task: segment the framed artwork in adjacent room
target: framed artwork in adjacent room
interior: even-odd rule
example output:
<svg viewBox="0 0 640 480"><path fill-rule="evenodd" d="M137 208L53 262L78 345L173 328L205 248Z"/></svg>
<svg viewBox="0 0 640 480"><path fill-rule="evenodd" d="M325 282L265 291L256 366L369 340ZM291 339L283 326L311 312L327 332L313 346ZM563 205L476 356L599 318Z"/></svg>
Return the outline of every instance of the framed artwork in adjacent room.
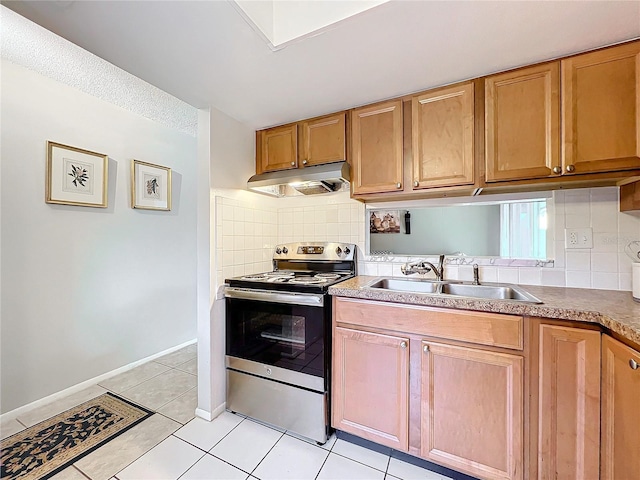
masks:
<svg viewBox="0 0 640 480"><path fill-rule="evenodd" d="M161 210L171 210L171 186L172 177L170 168L152 164L136 160L132 160L131 180L132 184L132 208L140 209Z"/></svg>
<svg viewBox="0 0 640 480"><path fill-rule="evenodd" d="M47 153L45 199L46 203L107 208L108 155L98 153L54 142L47 141Z"/></svg>

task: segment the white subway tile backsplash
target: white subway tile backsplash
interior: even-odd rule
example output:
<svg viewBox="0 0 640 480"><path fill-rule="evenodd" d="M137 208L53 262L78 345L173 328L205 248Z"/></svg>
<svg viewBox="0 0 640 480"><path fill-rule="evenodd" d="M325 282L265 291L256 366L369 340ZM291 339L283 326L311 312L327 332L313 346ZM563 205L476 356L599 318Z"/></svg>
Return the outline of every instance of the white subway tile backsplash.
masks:
<svg viewBox="0 0 640 480"><path fill-rule="evenodd" d="M504 283L519 283L519 275L518 268L500 267L498 269L498 281Z"/></svg>
<svg viewBox="0 0 640 480"><path fill-rule="evenodd" d="M566 252L566 269L576 271L590 271L591 267L591 256L589 251L583 251L571 250Z"/></svg>
<svg viewBox="0 0 640 480"><path fill-rule="evenodd" d="M589 215L581 215L575 214L570 211L566 211L565 216L565 228L586 228L590 227L590 219Z"/></svg>
<svg viewBox="0 0 640 480"><path fill-rule="evenodd" d="M591 226L594 232L601 232L616 233L618 229L618 222L617 215L612 215L611 212L617 209L617 202L607 202L603 201L596 203L592 203L591 210Z"/></svg>
<svg viewBox="0 0 640 480"><path fill-rule="evenodd" d="M383 276L392 276L393 274L393 268L391 263L382 263L378 264L378 275Z"/></svg>
<svg viewBox="0 0 640 480"><path fill-rule="evenodd" d="M493 267L487 266L485 267L479 267L479 277L481 282L498 282L498 267Z"/></svg>
<svg viewBox="0 0 640 480"><path fill-rule="evenodd" d="M363 267L359 273L363 275L378 276L378 264L374 262L365 262L364 264L363 262Z"/></svg>
<svg viewBox="0 0 640 480"><path fill-rule="evenodd" d="M632 290L632 274L630 273L620 273L619 276L619 284L618 288L619 290L630 291Z"/></svg>
<svg viewBox="0 0 640 480"><path fill-rule="evenodd" d="M554 242L554 251L552 252L554 261L554 266L557 268L565 268L566 264L566 254L564 238L562 240Z"/></svg>
<svg viewBox="0 0 640 480"><path fill-rule="evenodd" d="M459 273L459 267L456 265L447 265L449 266L445 266L444 277L445 279L452 280L460 280ZM496 272L496 277L497 275L497 270Z"/></svg>
<svg viewBox="0 0 640 480"><path fill-rule="evenodd" d="M541 268L527 267L519 267L519 279L518 283L522 284L531 285L541 285Z"/></svg>
<svg viewBox="0 0 640 480"><path fill-rule="evenodd" d="M618 271L621 273L631 273L632 265L633 261L629 258L627 254L623 252L620 252L616 255L618 255Z"/></svg>
<svg viewBox="0 0 640 480"><path fill-rule="evenodd" d="M619 277L617 273L591 272L591 288L599 289L616 290L619 284Z"/></svg>
<svg viewBox="0 0 640 480"><path fill-rule="evenodd" d="M564 269L560 269L543 268L541 271L541 283L542 285L563 287L566 286L566 277Z"/></svg>
<svg viewBox="0 0 640 480"><path fill-rule="evenodd" d="M591 252L591 272L599 272L618 273L618 253L603 253Z"/></svg>
<svg viewBox="0 0 640 480"><path fill-rule="evenodd" d="M233 210L233 217L232 219L236 222L243 222L244 220L244 216L245 208L241 206L235 206Z"/></svg>
<svg viewBox="0 0 640 480"><path fill-rule="evenodd" d="M338 211L338 222L341 223L350 223L351 219L350 213L350 209L346 208L339 208Z"/></svg>
<svg viewBox="0 0 640 480"><path fill-rule="evenodd" d="M635 237L640 237L640 217L635 213L619 213L618 217L619 233L630 234ZM636 240L640 240L640 238L635 238Z"/></svg>
<svg viewBox="0 0 640 480"><path fill-rule="evenodd" d="M574 271L566 270L566 287L585 288L591 288L591 278L589 274L582 271Z"/></svg>
<svg viewBox="0 0 640 480"><path fill-rule="evenodd" d="M606 253L605 252L618 252L618 236L617 232L605 233L601 233L593 232L593 243L594 247L592 252Z"/></svg>
<svg viewBox="0 0 640 480"><path fill-rule="evenodd" d="M315 233L315 225L313 224L304 224L303 235L303 239L302 237L301 241L312 241Z"/></svg>
<svg viewBox="0 0 640 480"><path fill-rule="evenodd" d="M233 239L235 238L231 235L225 235L223 236L222 249L225 251L230 251L234 250L234 244Z"/></svg>

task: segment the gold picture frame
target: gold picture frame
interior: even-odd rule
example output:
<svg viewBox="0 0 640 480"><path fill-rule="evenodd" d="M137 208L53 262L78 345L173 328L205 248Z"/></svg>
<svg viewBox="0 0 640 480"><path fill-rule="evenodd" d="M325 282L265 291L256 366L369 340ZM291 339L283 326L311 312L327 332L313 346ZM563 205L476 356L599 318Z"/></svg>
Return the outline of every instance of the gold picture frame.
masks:
<svg viewBox="0 0 640 480"><path fill-rule="evenodd" d="M108 155L50 141L47 141L47 153L45 195L45 202L51 204L57 204L103 208L107 208L108 182Z"/></svg>
<svg viewBox="0 0 640 480"><path fill-rule="evenodd" d="M132 160L131 167L131 206L135 209L162 210L167 211L171 211L172 189L172 175L171 168L166 167L136 160Z"/></svg>

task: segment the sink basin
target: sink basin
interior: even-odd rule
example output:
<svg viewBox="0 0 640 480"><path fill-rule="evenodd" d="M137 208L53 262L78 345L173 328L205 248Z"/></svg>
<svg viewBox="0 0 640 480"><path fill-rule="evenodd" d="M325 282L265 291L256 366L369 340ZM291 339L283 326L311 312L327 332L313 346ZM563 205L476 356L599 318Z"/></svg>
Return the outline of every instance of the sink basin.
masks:
<svg viewBox="0 0 640 480"><path fill-rule="evenodd" d="M519 288L511 285L484 285L462 284L443 284L441 293L451 295L479 298L490 299L513 300L522 301L533 303L542 303L539 299Z"/></svg>
<svg viewBox="0 0 640 480"><path fill-rule="evenodd" d="M437 295L443 294L447 295L485 299L510 300L532 303L543 303L539 299L517 286L505 284L485 284L477 285L469 284L453 281L446 281L442 282L438 281L419 279L385 278L381 278L366 286L366 288L381 289L390 291Z"/></svg>
<svg viewBox="0 0 640 480"><path fill-rule="evenodd" d="M368 286L370 288L384 289L386 290L407 292L424 293L438 293L439 289L442 284L438 282L425 280L413 279L404 279L384 278L375 282Z"/></svg>

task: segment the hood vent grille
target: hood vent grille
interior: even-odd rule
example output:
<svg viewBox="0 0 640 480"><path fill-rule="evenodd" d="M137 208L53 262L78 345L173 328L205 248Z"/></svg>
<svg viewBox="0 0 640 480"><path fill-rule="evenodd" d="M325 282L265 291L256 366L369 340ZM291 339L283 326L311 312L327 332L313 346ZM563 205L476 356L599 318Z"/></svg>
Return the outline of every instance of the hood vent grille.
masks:
<svg viewBox="0 0 640 480"><path fill-rule="evenodd" d="M334 163L260 174L252 176L249 180L247 185L250 190L269 195L279 197L302 195L314 195L349 190L349 166L346 161Z"/></svg>

